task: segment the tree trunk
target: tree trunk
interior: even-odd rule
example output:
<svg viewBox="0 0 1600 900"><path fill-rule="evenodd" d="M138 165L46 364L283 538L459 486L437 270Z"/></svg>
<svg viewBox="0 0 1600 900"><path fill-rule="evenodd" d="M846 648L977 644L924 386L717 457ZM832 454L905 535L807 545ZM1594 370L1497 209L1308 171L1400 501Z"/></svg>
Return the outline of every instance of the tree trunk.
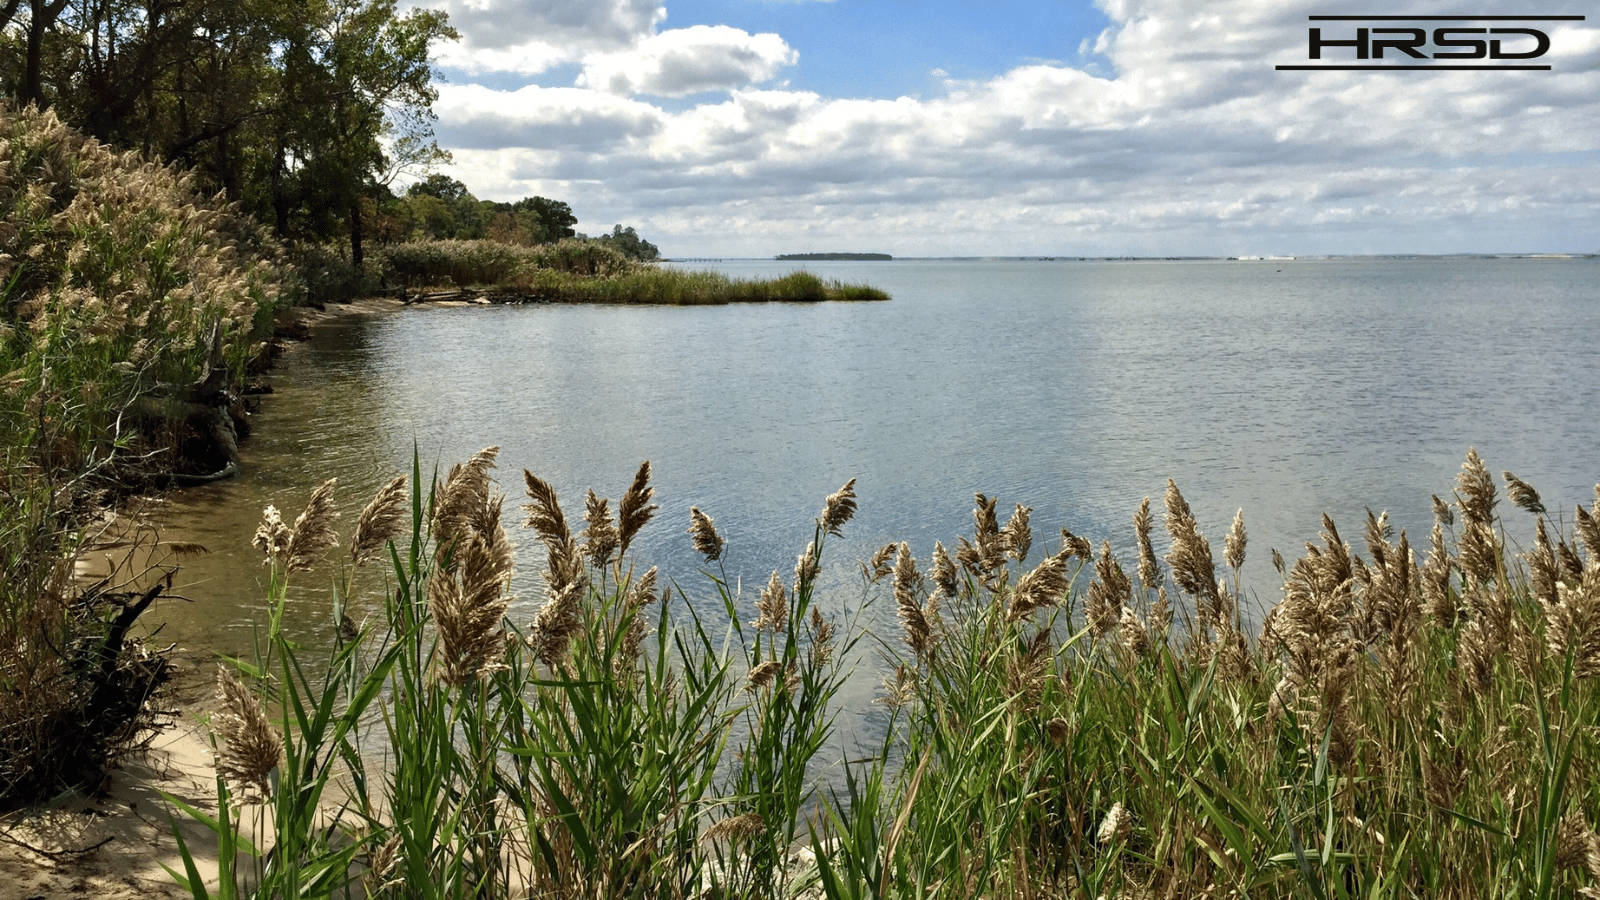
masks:
<svg viewBox="0 0 1600 900"><path fill-rule="evenodd" d="M31 15L26 37L25 64L19 95L22 106L32 103L43 109L46 105L44 101L42 79L42 66L43 44L49 30L66 6L67 0L57 0L53 3L46 0L29 0Z"/></svg>

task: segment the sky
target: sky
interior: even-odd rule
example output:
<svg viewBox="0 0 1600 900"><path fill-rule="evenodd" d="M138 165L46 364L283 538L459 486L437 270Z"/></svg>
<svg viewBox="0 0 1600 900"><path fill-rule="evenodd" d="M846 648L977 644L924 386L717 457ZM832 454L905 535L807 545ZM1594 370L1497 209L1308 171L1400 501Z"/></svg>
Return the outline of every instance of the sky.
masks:
<svg viewBox="0 0 1600 900"><path fill-rule="evenodd" d="M1222 256L1600 251L1600 3L1525 0L1513 10L1522 15L1583 15L1586 22L1310 22L1308 15L1505 15L1505 4L1483 0L1316 0L1310 3L1215 0L435 0L462 37L438 48L437 142L454 157L443 169L482 200L543 196L568 202L590 235L630 225L669 257L768 257L781 253L867 251L906 256ZM1308 28L1321 26L1327 39L1350 39L1362 27L1530 27L1549 34L1548 71L1279 71L1275 65L1310 65ZM1321 62L1355 63L1354 48L1329 47ZM1533 37L1506 35L1505 53L1534 49Z"/></svg>

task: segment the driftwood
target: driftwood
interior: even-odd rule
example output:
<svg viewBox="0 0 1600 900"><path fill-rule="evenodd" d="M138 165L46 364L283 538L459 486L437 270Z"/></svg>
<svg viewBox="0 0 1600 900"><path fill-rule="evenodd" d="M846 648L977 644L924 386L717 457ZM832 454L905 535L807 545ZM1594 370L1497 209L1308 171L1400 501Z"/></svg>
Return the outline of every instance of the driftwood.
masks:
<svg viewBox="0 0 1600 900"><path fill-rule="evenodd" d="M480 289L464 288L448 291L419 292L401 297L408 304L435 302L464 302L482 305L520 305L532 303L548 303L553 301L549 298L533 293L499 289L484 290Z"/></svg>
<svg viewBox="0 0 1600 900"><path fill-rule="evenodd" d="M239 470L241 462L238 445L238 433L231 410L237 399L228 389L228 371L222 356L221 320L213 323L207 360L198 379L192 384L179 388L175 386L159 386L137 404L136 409L142 419L181 427L186 424L198 434L207 438L213 449L212 458L222 463L220 468L209 474L188 474L176 472L157 473L151 476L156 483L186 486L210 483L234 476Z"/></svg>

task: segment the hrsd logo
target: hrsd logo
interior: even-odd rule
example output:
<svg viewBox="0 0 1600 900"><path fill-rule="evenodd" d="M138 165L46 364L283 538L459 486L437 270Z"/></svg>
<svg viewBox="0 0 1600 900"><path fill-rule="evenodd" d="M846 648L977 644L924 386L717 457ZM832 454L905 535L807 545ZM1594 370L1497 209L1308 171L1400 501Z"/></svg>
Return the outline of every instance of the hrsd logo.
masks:
<svg viewBox="0 0 1600 900"><path fill-rule="evenodd" d="M1359 25L1350 30L1308 27L1308 58L1314 60L1340 58L1359 61L1275 66L1279 70L1481 70L1550 70L1549 64L1507 64L1492 61L1537 59L1550 50L1550 36L1545 32L1519 23L1586 20L1582 15L1542 16L1348 16L1326 15L1307 17L1314 22L1390 23L1445 22L1507 22L1515 25L1485 27L1455 26L1427 28ZM1471 64L1442 63L1438 60L1487 60L1492 62ZM1372 60L1394 60L1382 63L1360 62Z"/></svg>

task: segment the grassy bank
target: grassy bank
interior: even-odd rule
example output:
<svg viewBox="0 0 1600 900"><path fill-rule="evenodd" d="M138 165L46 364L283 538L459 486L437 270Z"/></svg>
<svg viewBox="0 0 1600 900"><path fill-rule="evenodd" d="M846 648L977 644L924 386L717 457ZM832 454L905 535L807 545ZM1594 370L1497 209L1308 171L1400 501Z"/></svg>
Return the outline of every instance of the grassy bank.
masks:
<svg viewBox="0 0 1600 900"><path fill-rule="evenodd" d="M410 242L386 248L382 254L385 275L409 292L435 286L476 287L525 301L637 304L704 305L744 302L796 302L888 300L886 292L863 285L826 281L806 271L768 279L740 279L713 272L679 270L631 260L608 246L573 240L528 248L489 241L451 241Z"/></svg>
<svg viewBox="0 0 1600 900"><path fill-rule="evenodd" d="M1177 486L1168 485L1162 536L1148 500L1132 517L1136 560L1067 532L1035 541L1027 510L978 496L971 533L919 560L905 544L888 544L862 567L900 619L901 634L877 636L894 674L884 692L892 720L882 745L841 754L831 732L833 702L861 631L814 587L826 546L855 513L853 482L825 500L810 545L751 596L719 576L724 539L699 509L677 522L706 560L704 575L676 580L633 564L628 547L656 514L646 465L616 505L589 494L579 529L544 482L524 472L529 527L547 552L546 599L531 622L506 620L511 557L490 449L440 479L398 478L358 514L340 565L386 564L395 586L373 622L348 621L356 598L342 597L328 615L343 641L328 672L307 672L283 626L281 586L271 599L261 663L222 670L220 835L231 841L236 815L275 823L277 848L251 847L252 870L225 873L262 895L332 896L351 878L379 896L778 897L803 889L831 897L1394 897L1570 896L1592 890L1600 870L1594 676L1600 672L1600 525L1580 506L1566 535L1530 487L1506 473L1513 514L1537 517L1540 540L1520 557L1504 545L1495 480L1471 453L1420 554L1375 516L1352 545L1330 520L1300 560L1276 560L1284 592L1257 634L1244 632L1237 604L1248 536L1240 518L1217 549L1202 537ZM335 541L331 484L291 526L270 510L258 538L282 578L297 577ZM344 809L337 827L312 826L318 803ZM666 585L704 595L688 604L670 598ZM388 747L383 768L365 768L376 746Z"/></svg>
<svg viewBox="0 0 1600 900"><path fill-rule="evenodd" d="M163 663L126 638L129 626L154 595L118 576L93 585L75 585L73 564L99 508L129 486L170 478L192 460L227 456L234 435L228 407L249 363L257 357L292 279L266 232L228 208L194 194L188 176L83 138L49 114L0 107L0 807L44 799L73 786L95 785L107 761L136 741L151 716L144 699L164 675Z"/></svg>

